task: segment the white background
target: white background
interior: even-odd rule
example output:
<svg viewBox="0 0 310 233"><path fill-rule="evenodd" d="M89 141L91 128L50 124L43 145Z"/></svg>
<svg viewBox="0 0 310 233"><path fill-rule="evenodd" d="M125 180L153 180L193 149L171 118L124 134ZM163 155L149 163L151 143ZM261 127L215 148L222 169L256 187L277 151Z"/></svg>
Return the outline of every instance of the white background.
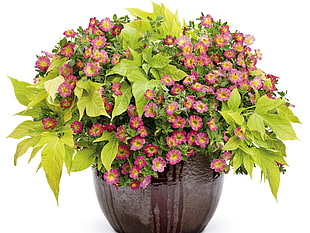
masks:
<svg viewBox="0 0 310 233"><path fill-rule="evenodd" d="M36 57L42 50L51 51L66 29L76 29L79 25L86 27L90 17L104 18L110 17L115 13L121 15L126 14L125 7L137 7L150 12L152 8L150 1L126 0L101 1L57 0L50 1L40 0L9 0L0 3L0 120L0 232L9 233L25 232L40 233L68 232L81 233L112 233L113 231L106 221L97 203L93 186L91 170L69 175L64 174L61 184L60 202L58 207L47 184L43 171L35 172L38 162L37 158L28 165L28 156L26 155L20 159L17 166L12 165L17 140L5 138L24 118L12 115L24 109L15 99L10 82L6 75L32 83ZM309 120L309 69L310 65L309 26L310 21L307 0L261 0L257 1L241 0L200 0L181 1L161 0L173 11L179 8L179 15L187 19L196 19L202 11L206 14L210 14L216 19L220 18L224 21L228 21L232 28L257 37L253 48L260 48L263 53L263 59L257 66L268 72L280 77L280 89L289 89L289 100L296 105L295 111L304 125L294 125L300 141L288 142L287 147L289 168L286 175L282 177L279 193L278 202L274 200L267 183L261 183L259 173L255 174L253 181L249 177L230 174L226 176L222 197L216 213L204 232L212 233L301 232L309 232L309 216L310 202L309 175L310 155L308 147Z"/></svg>

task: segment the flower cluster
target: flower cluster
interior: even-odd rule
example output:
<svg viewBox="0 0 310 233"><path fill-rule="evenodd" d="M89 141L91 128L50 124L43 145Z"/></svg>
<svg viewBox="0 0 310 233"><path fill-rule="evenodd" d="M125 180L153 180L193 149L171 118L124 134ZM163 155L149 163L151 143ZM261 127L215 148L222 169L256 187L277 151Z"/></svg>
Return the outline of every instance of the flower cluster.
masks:
<svg viewBox="0 0 310 233"><path fill-rule="evenodd" d="M188 157L203 153L215 172L227 173L232 166L237 173L250 174L255 164L261 167L267 179L272 179L267 176L268 171L284 171L285 161L285 147L280 139L296 139L289 122L298 122L298 118L287 108L288 104L284 98L285 92L279 92L276 86L280 78L265 73L257 67L257 61L263 58L260 51L250 48L256 38L247 34L231 30L227 23L214 20L212 16L203 14L195 21L190 21L187 26L181 27L177 19L169 21L162 16L154 14L154 19L138 10L142 17L131 21L128 16L99 19L91 18L86 29L80 27L76 30L71 29L64 32L64 36L51 53L44 52L38 57L35 64L38 74L35 78L34 89L29 89L29 96L33 98L23 115L31 115L41 126L33 125L39 134L30 134L35 152L49 141L45 137L51 138L51 143L59 143L54 155L66 154L66 166L69 171L78 171L86 168L93 164L102 172L106 183L117 186L128 185L133 189L146 188L151 181L151 177L163 172L167 166L172 166L187 160ZM277 188L271 180L271 187L275 195ZM164 7L170 17L177 17ZM285 134L280 130L285 125Z"/></svg>

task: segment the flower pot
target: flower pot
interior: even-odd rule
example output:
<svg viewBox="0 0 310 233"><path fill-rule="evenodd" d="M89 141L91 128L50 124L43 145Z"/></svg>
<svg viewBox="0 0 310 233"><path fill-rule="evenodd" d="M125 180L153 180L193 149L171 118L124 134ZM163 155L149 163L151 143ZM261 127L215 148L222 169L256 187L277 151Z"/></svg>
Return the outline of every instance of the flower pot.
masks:
<svg viewBox="0 0 310 233"><path fill-rule="evenodd" d="M152 177L151 183L145 189L131 190L130 187L116 187L105 183L102 173L94 169L94 180L96 192L100 206L107 219L116 232L121 233L197 233L202 232L212 217L215 211L220 198L223 184L223 175L216 174L211 168L206 156L202 154L198 154L190 157L187 161L183 161L174 166L168 165L163 173L159 173L159 178Z"/></svg>

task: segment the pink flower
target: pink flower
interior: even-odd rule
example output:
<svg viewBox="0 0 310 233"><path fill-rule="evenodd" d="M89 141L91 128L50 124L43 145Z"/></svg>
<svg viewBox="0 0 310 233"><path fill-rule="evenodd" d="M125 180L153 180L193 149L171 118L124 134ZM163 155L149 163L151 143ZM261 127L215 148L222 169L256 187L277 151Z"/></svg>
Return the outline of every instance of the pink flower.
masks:
<svg viewBox="0 0 310 233"><path fill-rule="evenodd" d="M60 102L60 107L63 108L68 108L72 105L72 101L68 100L64 100Z"/></svg>
<svg viewBox="0 0 310 233"><path fill-rule="evenodd" d="M150 144L146 145L143 149L143 151L148 157L152 157L158 153L158 147L157 145Z"/></svg>
<svg viewBox="0 0 310 233"><path fill-rule="evenodd" d="M172 86L175 82L176 81L169 76L171 75L164 75L163 77L162 75L161 82L167 86Z"/></svg>
<svg viewBox="0 0 310 233"><path fill-rule="evenodd" d="M133 181L133 182L129 184L131 185L129 185L132 190L140 189L139 188L140 186L140 182L138 181Z"/></svg>
<svg viewBox="0 0 310 233"><path fill-rule="evenodd" d="M140 185L140 188L141 186L144 190L151 181L151 176L150 175L145 177L144 176L141 180Z"/></svg>
<svg viewBox="0 0 310 233"><path fill-rule="evenodd" d="M193 130L198 131L198 129L202 128L203 124L202 118L196 115L191 115L189 118L188 122L190 126Z"/></svg>
<svg viewBox="0 0 310 233"><path fill-rule="evenodd" d="M130 168L130 164L128 163L126 163L122 165L122 168L121 173L125 175L128 174L129 174Z"/></svg>
<svg viewBox="0 0 310 233"><path fill-rule="evenodd" d="M138 169L141 169L146 166L146 161L144 157L142 156L137 156L136 160L134 161L134 165L138 167Z"/></svg>
<svg viewBox="0 0 310 233"><path fill-rule="evenodd" d="M228 50L224 52L224 56L228 59L234 58L235 56L235 52L232 50Z"/></svg>
<svg viewBox="0 0 310 233"><path fill-rule="evenodd" d="M52 129L57 125L57 121L56 120L49 117L48 118L44 118L42 121L43 126L45 130Z"/></svg>
<svg viewBox="0 0 310 233"><path fill-rule="evenodd" d="M120 34L123 28L121 25L115 25L112 29L112 35L115 36Z"/></svg>
<svg viewBox="0 0 310 233"><path fill-rule="evenodd" d="M184 86L179 84L175 84L172 88L171 90L171 94L175 96L180 94L180 93L184 91Z"/></svg>
<svg viewBox="0 0 310 233"><path fill-rule="evenodd" d="M186 120L184 118L177 116L173 122L172 121L172 126L173 128L177 128L179 129L184 128L185 124L186 124Z"/></svg>
<svg viewBox="0 0 310 233"><path fill-rule="evenodd" d="M242 129L240 128L236 128L234 131L235 136L236 136L241 139L243 140L247 139L246 138Z"/></svg>
<svg viewBox="0 0 310 233"><path fill-rule="evenodd" d="M51 63L49 58L41 56L39 57L38 58L38 59L35 64L37 68L43 71L47 70L49 67Z"/></svg>
<svg viewBox="0 0 310 233"><path fill-rule="evenodd" d="M250 83L250 85L256 89L257 90L261 88L263 84L262 82L262 78L258 77L255 77Z"/></svg>
<svg viewBox="0 0 310 233"><path fill-rule="evenodd" d="M170 137L166 137L166 143L170 149L171 148L174 146L177 146L178 145L175 137L173 136L168 136Z"/></svg>
<svg viewBox="0 0 310 233"><path fill-rule="evenodd" d="M217 47L221 48L225 45L226 45L228 41L225 39L223 34L219 34L215 36L214 37L214 41Z"/></svg>
<svg viewBox="0 0 310 233"><path fill-rule="evenodd" d="M215 119L213 118L209 120L208 123L207 123L210 130L210 131L214 131L218 129L218 128L215 123Z"/></svg>
<svg viewBox="0 0 310 233"><path fill-rule="evenodd" d="M225 160L216 159L212 161L210 165L210 167L216 171L216 172L220 172L224 170L225 170L226 166L226 164Z"/></svg>
<svg viewBox="0 0 310 233"><path fill-rule="evenodd" d="M180 46L181 46L186 43L191 42L191 39L187 37L184 35L180 37L175 40L176 43Z"/></svg>
<svg viewBox="0 0 310 233"><path fill-rule="evenodd" d="M158 108L156 104L154 102L150 102L150 103L144 106L144 113L145 117L155 117L157 113L156 112Z"/></svg>
<svg viewBox="0 0 310 233"><path fill-rule="evenodd" d="M183 84L186 85L191 84L196 80L198 79L198 75L197 72L192 72L191 74L184 78L186 79L183 80Z"/></svg>
<svg viewBox="0 0 310 233"><path fill-rule="evenodd" d="M87 77L91 77L95 76L100 72L98 71L102 68L98 66L93 63L89 62L84 68L84 71Z"/></svg>
<svg viewBox="0 0 310 233"><path fill-rule="evenodd" d="M159 172L163 172L166 166L166 162L162 157L158 157L154 159L153 158L152 165L152 169L155 171Z"/></svg>
<svg viewBox="0 0 310 233"><path fill-rule="evenodd" d="M71 76L72 76L73 72L73 68L68 65L69 64L65 64L59 67L60 76L61 75L66 78L67 78Z"/></svg>
<svg viewBox="0 0 310 233"><path fill-rule="evenodd" d="M202 26L208 27L208 28L212 27L213 21L213 17L212 19L211 15L207 14L209 15L204 16L201 18L201 22Z"/></svg>
<svg viewBox="0 0 310 233"><path fill-rule="evenodd" d="M197 57L193 54L186 54L183 59L184 62L184 66L189 69L194 69L196 67L197 63Z"/></svg>
<svg viewBox="0 0 310 233"><path fill-rule="evenodd" d="M231 152L227 151L225 152L221 155L221 157L222 159L227 160L231 160L232 159L232 155Z"/></svg>
<svg viewBox="0 0 310 233"><path fill-rule="evenodd" d="M119 54L114 54L112 57L111 63L114 65L118 64L120 61L120 59L121 55Z"/></svg>
<svg viewBox="0 0 310 233"><path fill-rule="evenodd" d="M89 131L89 135L96 137L102 134L103 130L103 129L102 125L98 123L99 124L93 124Z"/></svg>
<svg viewBox="0 0 310 233"><path fill-rule="evenodd" d="M118 126L120 127L117 127L116 133L116 137L122 142L123 142L125 141L127 136L127 132L125 130L123 126Z"/></svg>
<svg viewBox="0 0 310 233"><path fill-rule="evenodd" d="M69 83L63 82L63 83L59 85L58 90L59 93L61 97L65 97L63 98L70 96L72 93L72 89Z"/></svg>
<svg viewBox="0 0 310 233"><path fill-rule="evenodd" d="M105 32L107 32L111 31L111 30L114 26L114 25L109 18L106 17L106 18L101 21L99 25L100 29Z"/></svg>
<svg viewBox="0 0 310 233"><path fill-rule="evenodd" d="M204 103L201 101L196 101L193 103L193 107L197 112L201 113L205 113L204 112L208 111L208 106Z"/></svg>
<svg viewBox="0 0 310 233"><path fill-rule="evenodd" d="M207 133L197 133L195 143L201 147L201 148L205 148L208 143L209 145L209 139L206 134Z"/></svg>
<svg viewBox="0 0 310 233"><path fill-rule="evenodd" d="M147 89L144 94L144 98L145 97L149 100L151 100L155 98L155 92L153 90Z"/></svg>
<svg viewBox="0 0 310 233"><path fill-rule="evenodd" d="M116 130L116 126L112 124L107 124L109 123L105 124L103 127L103 130L105 130L109 132L112 132Z"/></svg>
<svg viewBox="0 0 310 233"><path fill-rule="evenodd" d="M240 53L244 52L244 47L242 43L243 42L238 42L234 44L232 45L234 46L232 46L234 50Z"/></svg>
<svg viewBox="0 0 310 233"><path fill-rule="evenodd" d="M206 76L205 74L205 80L210 84L214 84L215 83L217 79L216 75L210 72L210 74L209 72Z"/></svg>
<svg viewBox="0 0 310 233"><path fill-rule="evenodd" d="M138 179L138 177L140 173L140 169L134 166L130 168L129 172L129 176L134 179Z"/></svg>
<svg viewBox="0 0 310 233"><path fill-rule="evenodd" d="M228 79L233 83L235 84L241 81L242 81L242 79L243 75L241 71L234 69L232 69L229 74L229 75Z"/></svg>
<svg viewBox="0 0 310 233"><path fill-rule="evenodd" d="M66 37L75 37L76 36L76 32L72 29L68 30L63 33Z"/></svg>
<svg viewBox="0 0 310 233"><path fill-rule="evenodd" d="M167 105L166 110L166 112L168 116L172 116L174 113L178 108L178 102L174 101L171 102L171 103Z"/></svg>
<svg viewBox="0 0 310 233"><path fill-rule="evenodd" d="M184 131L182 131L174 130L172 135L174 138L176 142L176 144L180 145L186 142L187 140L186 136L186 132Z"/></svg>
<svg viewBox="0 0 310 233"><path fill-rule="evenodd" d="M122 95L121 86L121 84L117 82L113 82L112 87L112 89L115 95L117 96Z"/></svg>
<svg viewBox="0 0 310 233"><path fill-rule="evenodd" d="M145 124L143 122L142 120L143 119L137 116L133 118L132 118L129 123L130 127L130 128L135 129L137 129Z"/></svg>
<svg viewBox="0 0 310 233"><path fill-rule="evenodd" d="M166 156L166 160L172 165L174 165L180 162L181 162L182 158L181 151L177 150L172 150L168 152Z"/></svg>
<svg viewBox="0 0 310 233"><path fill-rule="evenodd" d="M107 39L105 37L99 36L97 37L91 41L91 45L95 48L101 48L105 46L106 42Z"/></svg>
<svg viewBox="0 0 310 233"><path fill-rule="evenodd" d="M123 160L129 157L130 155L130 151L128 146L126 145L119 145L118 148L118 150L116 154L116 158Z"/></svg>
<svg viewBox="0 0 310 233"><path fill-rule="evenodd" d="M230 61L225 61L221 63L222 68L224 71L228 71L232 69L233 65Z"/></svg>
<svg viewBox="0 0 310 233"><path fill-rule="evenodd" d="M67 44L62 48L60 53L65 57L69 57L73 55L74 53L75 44Z"/></svg>
<svg viewBox="0 0 310 233"><path fill-rule="evenodd" d="M192 96L186 96L186 99L183 104L186 109L189 110L191 109L195 101L195 98Z"/></svg>
<svg viewBox="0 0 310 233"><path fill-rule="evenodd" d="M134 118L134 117L138 116L136 109L136 108L137 107L132 104L131 103L128 107L127 111L128 115L130 118Z"/></svg>
<svg viewBox="0 0 310 233"><path fill-rule="evenodd" d="M83 125L82 123L78 121L74 121L70 126L74 134L75 133L81 133L83 129Z"/></svg>
<svg viewBox="0 0 310 233"><path fill-rule="evenodd" d="M138 150L142 148L145 143L145 139L139 136L136 136L130 140L130 145L131 145L130 149L133 150Z"/></svg>
<svg viewBox="0 0 310 233"><path fill-rule="evenodd" d="M175 39L171 36L167 36L164 41L166 45L173 45L175 41Z"/></svg>
<svg viewBox="0 0 310 233"><path fill-rule="evenodd" d="M255 41L255 37L248 34L245 35L244 43L249 46L250 45L252 45Z"/></svg>
<svg viewBox="0 0 310 233"><path fill-rule="evenodd" d="M118 169L111 169L107 172L105 172L103 176L105 181L106 181L107 184L117 184L117 183L119 180L120 173L119 173Z"/></svg>
<svg viewBox="0 0 310 233"><path fill-rule="evenodd" d="M187 140L188 144L192 145L196 145L197 131L191 130L193 131L190 131L187 135Z"/></svg>
<svg viewBox="0 0 310 233"><path fill-rule="evenodd" d="M140 126L138 129L139 136L142 137L147 137L148 136L148 132L146 127L144 126Z"/></svg>
<svg viewBox="0 0 310 233"><path fill-rule="evenodd" d="M225 88L221 88L217 90L216 93L216 99L220 101L225 101L229 99L231 94L231 91L229 89Z"/></svg>
<svg viewBox="0 0 310 233"><path fill-rule="evenodd" d="M66 78L65 83L68 83L69 84L71 89L73 89L76 85L77 81L77 77L72 75L70 75L70 76Z"/></svg>

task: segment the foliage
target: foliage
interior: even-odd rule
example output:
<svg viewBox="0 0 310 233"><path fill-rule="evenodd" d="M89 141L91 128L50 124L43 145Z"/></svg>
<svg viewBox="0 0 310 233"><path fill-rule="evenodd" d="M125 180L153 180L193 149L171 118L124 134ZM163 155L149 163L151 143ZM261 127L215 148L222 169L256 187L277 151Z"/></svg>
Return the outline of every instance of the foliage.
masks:
<svg viewBox="0 0 310 233"><path fill-rule="evenodd" d="M58 200L60 178L64 164L69 173L83 170L93 165L103 172L106 182L117 186L127 185L134 189L140 187L145 188L150 181L150 177L162 172L168 163L173 165L199 153L205 153L215 172L226 173L232 168L237 173L252 175L254 167L260 167L264 180L268 180L273 196L277 196L280 180L280 173L285 171L286 157L284 140L293 140L298 139L290 123L299 123L283 93L277 90L278 77L266 73L256 67L257 60L262 59L259 50L253 50L249 47L254 41L254 37L238 32L231 32L227 23L216 21L209 15L202 14L196 21L191 21L183 27L176 14L171 13L165 6L153 3L154 12L150 13L134 8L127 9L136 19L131 21L128 16L107 18L100 20L91 17L88 28L64 31L65 38L61 39L53 51L37 57L36 68L38 73L33 84L11 78L17 100L27 108L17 115L28 116L32 119L23 122L8 136L17 139L23 139L18 144L14 158L15 162L31 148L30 160L40 153L42 158L39 168L43 168L50 186Z"/></svg>

